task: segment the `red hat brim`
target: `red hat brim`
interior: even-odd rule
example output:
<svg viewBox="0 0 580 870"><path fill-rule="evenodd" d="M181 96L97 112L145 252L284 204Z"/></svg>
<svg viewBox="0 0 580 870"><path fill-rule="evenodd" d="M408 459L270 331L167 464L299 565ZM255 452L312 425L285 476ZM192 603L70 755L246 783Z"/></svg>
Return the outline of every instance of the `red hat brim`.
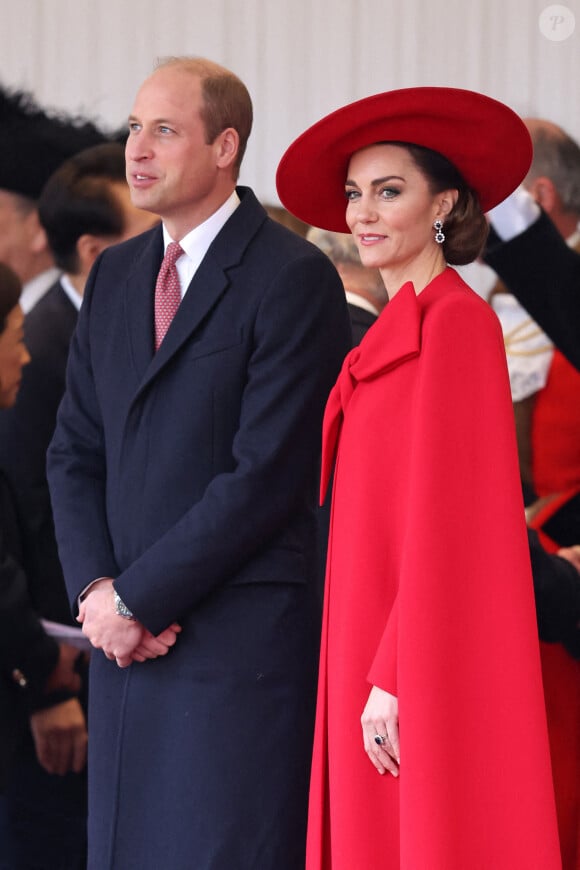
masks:
<svg viewBox="0 0 580 870"><path fill-rule="evenodd" d="M346 202L344 188L350 156L361 148L380 142L406 142L429 148L442 154L458 169L468 185L477 192L482 210L487 211L502 201L521 183L531 165L532 145L528 131L519 116L505 105L489 97L469 90L437 87L421 87L396 90L374 95L347 105L326 116L309 128L291 144L281 159L276 176L277 189L282 204L292 213L308 224L333 231L349 232L345 217Z"/></svg>

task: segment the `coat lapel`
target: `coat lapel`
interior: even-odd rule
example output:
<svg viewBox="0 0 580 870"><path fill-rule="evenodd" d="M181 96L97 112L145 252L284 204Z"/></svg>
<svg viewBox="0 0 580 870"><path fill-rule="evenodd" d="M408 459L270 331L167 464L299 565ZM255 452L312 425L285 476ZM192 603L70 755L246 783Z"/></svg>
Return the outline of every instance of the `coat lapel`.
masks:
<svg viewBox="0 0 580 870"><path fill-rule="evenodd" d="M133 355L138 371L143 373L135 398L136 399L201 325L229 286L230 282L228 271L240 263L249 243L267 216L265 211L249 188L238 188L240 204L213 241L189 286L181 304L157 353L153 354L153 299L156 276L162 260L163 247L161 230L145 251L129 280L129 291L127 297L127 317Z"/></svg>
<svg viewBox="0 0 580 870"><path fill-rule="evenodd" d="M399 291L383 312L376 322L367 332L359 346L352 351L349 369L351 376L356 381L370 380L383 373L418 355L420 350L421 310L412 282L407 282Z"/></svg>
<svg viewBox="0 0 580 870"><path fill-rule="evenodd" d="M351 397L358 383L371 380L419 355L421 338L421 309L412 283L408 282L402 287L394 298L386 307L374 325L368 330L360 344L347 355L338 379L329 397L325 412L323 426L323 448L321 478L321 502L323 502L332 471L344 415Z"/></svg>
<svg viewBox="0 0 580 870"><path fill-rule="evenodd" d="M133 363L139 380L150 364L153 356L153 300L156 277L163 257L163 238L160 226L150 232L150 236L140 254L133 263L128 275L125 299L125 320Z"/></svg>

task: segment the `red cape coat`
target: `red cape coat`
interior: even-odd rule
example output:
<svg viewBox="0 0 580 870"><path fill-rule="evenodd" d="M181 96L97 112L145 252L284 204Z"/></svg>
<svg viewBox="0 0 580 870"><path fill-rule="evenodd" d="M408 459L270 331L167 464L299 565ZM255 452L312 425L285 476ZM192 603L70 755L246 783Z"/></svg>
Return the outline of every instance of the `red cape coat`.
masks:
<svg viewBox="0 0 580 870"><path fill-rule="evenodd" d="M501 330L492 310L449 268L417 296L411 283L401 289L357 348L349 354L327 404L324 430L323 493L336 458L307 848L307 870L556 870L560 863L528 546L519 478L513 416ZM364 753L360 718L372 684L399 696L401 767L399 779L377 773Z"/></svg>

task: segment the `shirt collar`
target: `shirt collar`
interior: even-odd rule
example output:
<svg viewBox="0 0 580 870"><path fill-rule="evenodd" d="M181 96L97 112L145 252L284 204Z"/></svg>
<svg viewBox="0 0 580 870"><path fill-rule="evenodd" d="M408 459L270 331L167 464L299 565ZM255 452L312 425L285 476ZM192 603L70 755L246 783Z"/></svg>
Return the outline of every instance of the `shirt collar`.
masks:
<svg viewBox="0 0 580 870"><path fill-rule="evenodd" d="M69 277L65 273L60 278L60 283L64 292L77 311L80 311L82 300L82 296L73 285Z"/></svg>
<svg viewBox="0 0 580 870"><path fill-rule="evenodd" d="M349 291L345 291L346 299L348 303L365 310L370 313L378 316L380 312L373 304L358 294Z"/></svg>
<svg viewBox="0 0 580 870"><path fill-rule="evenodd" d="M235 189L228 198L211 216L181 239L179 243L184 251L195 264L199 265L214 239L241 202ZM164 251L173 240L163 224Z"/></svg>
<svg viewBox="0 0 580 870"><path fill-rule="evenodd" d="M568 246L572 248L576 248L580 243L580 224L579 227L575 230L573 234L566 239Z"/></svg>
<svg viewBox="0 0 580 870"><path fill-rule="evenodd" d="M20 303L23 313L27 314L57 280L61 274L59 269L53 268L49 268L36 276L32 279L24 284L20 298Z"/></svg>

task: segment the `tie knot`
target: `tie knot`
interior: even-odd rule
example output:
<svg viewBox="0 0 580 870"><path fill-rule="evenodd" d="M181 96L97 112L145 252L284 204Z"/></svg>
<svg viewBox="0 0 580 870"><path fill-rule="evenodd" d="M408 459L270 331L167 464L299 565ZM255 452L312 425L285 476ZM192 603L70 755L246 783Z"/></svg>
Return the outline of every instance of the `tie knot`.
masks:
<svg viewBox="0 0 580 870"><path fill-rule="evenodd" d="M184 252L179 243L175 242L171 242L168 246L165 253L164 260L164 266L170 268L175 265L176 261Z"/></svg>

